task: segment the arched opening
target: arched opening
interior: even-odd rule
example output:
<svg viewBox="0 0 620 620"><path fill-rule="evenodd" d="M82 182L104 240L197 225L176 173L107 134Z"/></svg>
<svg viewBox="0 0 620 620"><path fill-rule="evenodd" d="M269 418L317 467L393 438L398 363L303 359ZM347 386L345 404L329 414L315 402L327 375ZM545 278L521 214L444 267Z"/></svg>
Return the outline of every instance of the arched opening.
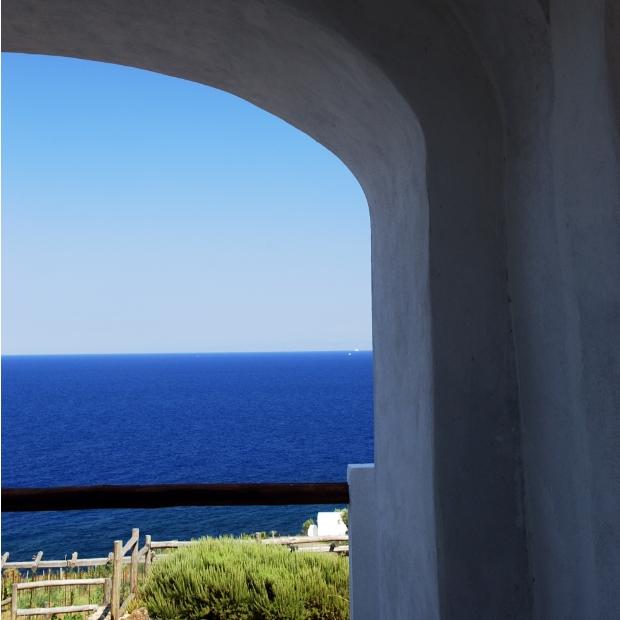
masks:
<svg viewBox="0 0 620 620"><path fill-rule="evenodd" d="M365 201L357 182L334 156L294 129L237 98L201 85L129 68L72 59L13 55L3 59L5 93L4 316L4 354L52 354L54 359L4 359L4 485L9 487L202 482L343 482L348 462L372 459L368 220ZM132 514L110 513L55 520L50 530L34 515L5 516L2 538L14 561L28 559L35 545L50 559L74 551L103 557L114 538L136 526L160 539L187 539L206 534L239 534L262 530L294 535L317 506L281 509L191 510ZM258 356L204 356L208 353L272 353ZM158 354L149 359L116 354ZM50 463L50 447L59 446Z"/></svg>
<svg viewBox="0 0 620 620"><path fill-rule="evenodd" d="M367 516L374 537L365 546L373 559L378 551L387 558L403 553L414 559L412 571L420 586L415 588L415 609L433 608L437 588L432 463L430 316L428 281L428 221L424 138L411 108L377 66L341 36L293 9L247 2L239 5L191 3L175 8L173 15L148 16L148 7L123 7L121 16L96 3L81 6L72 16L55 12L44 16L33 29L33 20L16 5L5 8L5 49L15 51L61 55L133 66L183 78L229 91L288 121L334 152L351 169L365 191L371 214L372 239L375 420L375 445L384 460L383 479L365 495L371 504L380 503L395 492L400 495L398 508L386 507L379 527ZM404 515L419 533L404 539L394 537ZM390 606L390 589L399 586L384 573L379 584ZM390 482L393 470L412 473ZM355 544L352 540L352 555L355 559Z"/></svg>

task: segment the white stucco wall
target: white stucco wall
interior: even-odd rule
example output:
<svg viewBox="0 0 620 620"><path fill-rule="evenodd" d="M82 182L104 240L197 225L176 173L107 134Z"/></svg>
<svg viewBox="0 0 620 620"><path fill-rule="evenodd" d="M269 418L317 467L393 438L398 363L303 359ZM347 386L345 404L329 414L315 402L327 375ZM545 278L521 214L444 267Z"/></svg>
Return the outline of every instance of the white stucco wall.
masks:
<svg viewBox="0 0 620 620"><path fill-rule="evenodd" d="M363 504L353 473L351 515L353 599L356 595L356 526L375 535L376 618L388 619L496 620L502 618L548 620L612 619L620 608L620 417L620 206L618 151L618 0L521 0L503 3L491 0L280 1L4 0L3 46L10 50L67 55L121 63L190 79L228 90L284 118L335 152L350 167L365 191L371 212L375 386L375 436L374 499L383 509L379 520L369 507L364 521L354 508Z"/></svg>

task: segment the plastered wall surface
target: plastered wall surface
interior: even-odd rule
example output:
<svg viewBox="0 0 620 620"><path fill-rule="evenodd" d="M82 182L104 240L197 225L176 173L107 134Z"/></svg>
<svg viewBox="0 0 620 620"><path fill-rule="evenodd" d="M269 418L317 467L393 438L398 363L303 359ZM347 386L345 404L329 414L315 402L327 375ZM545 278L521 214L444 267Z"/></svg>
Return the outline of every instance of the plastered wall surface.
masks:
<svg viewBox="0 0 620 620"><path fill-rule="evenodd" d="M379 618L583 620L617 618L620 610L620 216L618 104L618 0L517 0L314 1L304 0L158 0L4 0L3 45L8 50L66 55L124 64L175 75L228 90L280 116L328 147L350 167L365 191L371 212L375 381L375 463L372 488L381 516L362 523L376 533L377 560L364 577L376 580L376 607Z"/></svg>

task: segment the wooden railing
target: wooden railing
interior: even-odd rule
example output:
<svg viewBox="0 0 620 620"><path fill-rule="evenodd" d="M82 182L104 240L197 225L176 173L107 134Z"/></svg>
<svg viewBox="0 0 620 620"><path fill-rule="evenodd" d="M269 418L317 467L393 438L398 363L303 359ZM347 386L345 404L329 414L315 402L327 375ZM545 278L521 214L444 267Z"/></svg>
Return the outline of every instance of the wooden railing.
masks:
<svg viewBox="0 0 620 620"><path fill-rule="evenodd" d="M80 487L30 488L2 488L2 511L7 512L57 511L70 510L125 508L156 508L180 506L228 506L261 505L326 504L340 504L349 502L348 484L342 483L248 483L226 484L175 484L153 485L105 485Z"/></svg>
<svg viewBox="0 0 620 620"><path fill-rule="evenodd" d="M111 564L113 555L111 552L108 557L90 558L78 558L78 553L75 551L69 559L59 560L42 560L43 553L39 552L33 560L10 562L8 560L9 554L8 552L2 555L2 569L15 569L36 571L39 569L61 569L62 574L62 569L89 568ZM124 563L129 563L131 558L124 558Z"/></svg>

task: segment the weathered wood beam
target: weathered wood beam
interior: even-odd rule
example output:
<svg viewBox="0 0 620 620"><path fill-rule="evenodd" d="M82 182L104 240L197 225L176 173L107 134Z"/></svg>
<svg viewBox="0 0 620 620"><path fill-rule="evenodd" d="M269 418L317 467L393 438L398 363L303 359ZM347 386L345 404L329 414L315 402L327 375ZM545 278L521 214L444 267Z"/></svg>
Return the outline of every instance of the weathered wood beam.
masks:
<svg viewBox="0 0 620 620"><path fill-rule="evenodd" d="M246 483L224 484L174 484L152 485L104 485L80 487L28 488L2 488L2 507L4 512L26 512L126 508L157 508L179 506L227 506L260 505L347 504L349 499L347 482L333 483Z"/></svg>
<svg viewBox="0 0 620 620"><path fill-rule="evenodd" d="M85 578L83 579L41 580L40 581L22 582L17 583L17 590L36 589L40 588L55 587L83 586L96 585L105 585L105 578Z"/></svg>
<svg viewBox="0 0 620 620"><path fill-rule="evenodd" d="M79 605L55 607L43 608L39 608L19 609L15 612L17 617L32 616L51 616L59 614L83 612L93 611L97 610L99 606L95 604L89 604L85 605Z"/></svg>

